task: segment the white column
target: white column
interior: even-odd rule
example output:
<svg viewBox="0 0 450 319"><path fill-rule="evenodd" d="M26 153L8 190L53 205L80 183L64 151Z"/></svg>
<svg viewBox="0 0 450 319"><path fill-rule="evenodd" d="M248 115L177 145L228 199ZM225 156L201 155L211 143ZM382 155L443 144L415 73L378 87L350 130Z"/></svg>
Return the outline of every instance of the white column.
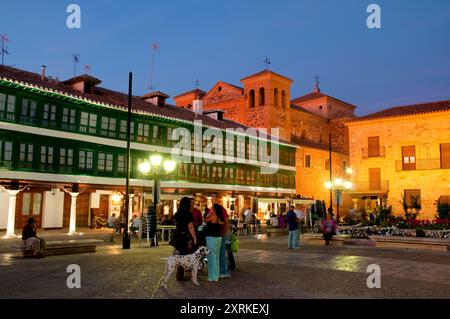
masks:
<svg viewBox="0 0 450 319"><path fill-rule="evenodd" d="M129 194L129 210L128 221L127 228L129 224L133 217L133 197L136 195L132 194Z"/></svg>
<svg viewBox="0 0 450 319"><path fill-rule="evenodd" d="M8 194L9 199L8 208L8 213L7 230L6 235L3 237L8 238L14 238L16 237L14 233L15 220L16 202L16 195L21 191L19 190L5 190Z"/></svg>
<svg viewBox="0 0 450 319"><path fill-rule="evenodd" d="M358 205L357 207L358 199L359 198L352 198L352 199L354 206L353 208L356 212L358 207Z"/></svg>
<svg viewBox="0 0 450 319"><path fill-rule="evenodd" d="M77 196L80 194L77 192L70 192L71 199L70 218L69 230L69 234L76 234L76 204Z"/></svg>
<svg viewBox="0 0 450 319"><path fill-rule="evenodd" d="M177 210L177 200L173 200L173 212L174 216Z"/></svg>

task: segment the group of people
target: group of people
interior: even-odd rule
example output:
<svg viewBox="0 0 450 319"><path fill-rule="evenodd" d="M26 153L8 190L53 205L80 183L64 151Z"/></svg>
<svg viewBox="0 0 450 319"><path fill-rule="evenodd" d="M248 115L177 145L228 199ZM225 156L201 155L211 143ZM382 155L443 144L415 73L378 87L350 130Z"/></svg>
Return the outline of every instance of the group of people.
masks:
<svg viewBox="0 0 450 319"><path fill-rule="evenodd" d="M179 254L184 255L192 253L200 246L206 245L211 253L207 256L208 268L208 280L211 282L216 282L221 278L231 277L228 257L229 253L230 235L231 224L229 221L226 209L222 206L216 203L211 208L205 208L203 216L199 209L194 206L194 201L192 198L182 197L179 207L175 215L176 232L174 245ZM177 280L184 280L184 269L181 267L177 267Z"/></svg>
<svg viewBox="0 0 450 319"><path fill-rule="evenodd" d="M113 214L108 218L108 227L114 229L115 234L119 234L121 233L121 229L125 224L121 215L117 218L115 213L111 213ZM130 232L132 235L136 234L139 230L140 224L140 220L137 215L133 215L133 217L131 221L130 222L129 228Z"/></svg>
<svg viewBox="0 0 450 319"><path fill-rule="evenodd" d="M296 210L294 206L291 206L289 211L288 211L285 219L280 213L278 217L273 215L269 223L275 227L286 228L286 223L289 231L288 244L288 249L299 249L300 243L300 222L305 218L304 214L300 211ZM327 214L324 220L322 221L321 226L322 233L325 241L325 245L329 245L333 235L336 234L337 224L335 220L333 219L332 214Z"/></svg>

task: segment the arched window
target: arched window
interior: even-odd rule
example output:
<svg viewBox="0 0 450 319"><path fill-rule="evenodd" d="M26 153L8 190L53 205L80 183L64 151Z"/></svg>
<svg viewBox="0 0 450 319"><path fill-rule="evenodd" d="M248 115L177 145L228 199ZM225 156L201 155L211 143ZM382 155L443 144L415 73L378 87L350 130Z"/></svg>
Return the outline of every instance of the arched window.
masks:
<svg viewBox="0 0 450 319"><path fill-rule="evenodd" d="M274 90L274 105L277 106L279 105L278 96L278 90L276 87Z"/></svg>
<svg viewBox="0 0 450 319"><path fill-rule="evenodd" d="M281 103L283 108L287 107L286 106L286 93L283 89L281 99L282 99Z"/></svg>
<svg viewBox="0 0 450 319"><path fill-rule="evenodd" d="M249 107L254 107L255 105L255 92L254 90L250 90L249 95Z"/></svg>
<svg viewBox="0 0 450 319"><path fill-rule="evenodd" d="M259 90L259 106L265 105L265 90L262 86Z"/></svg>

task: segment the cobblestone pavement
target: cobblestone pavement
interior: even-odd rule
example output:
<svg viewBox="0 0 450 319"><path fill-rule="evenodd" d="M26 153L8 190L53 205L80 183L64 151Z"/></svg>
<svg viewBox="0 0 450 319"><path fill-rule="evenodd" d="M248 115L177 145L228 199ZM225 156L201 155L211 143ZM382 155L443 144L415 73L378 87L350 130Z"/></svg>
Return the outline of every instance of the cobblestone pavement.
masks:
<svg viewBox="0 0 450 319"><path fill-rule="evenodd" d="M316 241L304 242L299 250L287 250L287 237L268 238L261 239L251 238L241 239L241 250L236 254L237 268L232 273L232 277L213 283L207 282L207 270L202 271L199 275L200 287L194 286L190 281L176 282L174 274L169 281L168 290L156 288L166 262L159 258L171 255L172 247L165 245L155 248L138 248L136 243L132 243L132 250L122 250L120 244L99 246L97 253L51 256L41 259L25 259L13 254L0 254L0 298L207 298L359 298L450 298L450 253L418 250L392 249L383 249L371 247L337 246L326 247ZM67 276L66 269L69 264L78 264L81 268L81 289L69 289L66 285ZM381 289L368 289L365 283L369 275L366 271L368 264L378 264L381 268Z"/></svg>

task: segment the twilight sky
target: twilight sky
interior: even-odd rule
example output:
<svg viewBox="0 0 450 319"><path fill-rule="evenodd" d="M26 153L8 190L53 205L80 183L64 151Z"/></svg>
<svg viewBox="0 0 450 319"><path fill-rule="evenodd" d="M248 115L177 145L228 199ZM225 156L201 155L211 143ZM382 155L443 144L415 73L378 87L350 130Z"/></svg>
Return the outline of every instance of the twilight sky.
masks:
<svg viewBox="0 0 450 319"><path fill-rule="evenodd" d="M0 9L0 34L7 34L11 41L7 48L11 54L5 57L5 64L39 73L41 64L47 65L47 74L63 80L73 76L72 53L81 54L77 72L82 74L84 65L89 64L92 68L91 74L101 79L103 87L126 92L129 70L134 74L134 94L139 95L148 92L152 57L150 47L152 43L160 44L154 60L153 87L174 96L195 87L195 79L199 78L201 90L209 90L219 79L241 86L240 79L265 68L263 61L266 55L273 61L269 68L294 80L291 92L292 99L312 91L314 75L320 74L322 92L357 105L357 114L362 115L393 106L437 100L450 99L450 0L370 0L319 0L156 0L144 1L120 0L22 1L3 2ZM382 29L370 29L366 27L367 6L372 3L380 4ZM81 29L68 29L66 8L71 2L81 6Z"/></svg>

